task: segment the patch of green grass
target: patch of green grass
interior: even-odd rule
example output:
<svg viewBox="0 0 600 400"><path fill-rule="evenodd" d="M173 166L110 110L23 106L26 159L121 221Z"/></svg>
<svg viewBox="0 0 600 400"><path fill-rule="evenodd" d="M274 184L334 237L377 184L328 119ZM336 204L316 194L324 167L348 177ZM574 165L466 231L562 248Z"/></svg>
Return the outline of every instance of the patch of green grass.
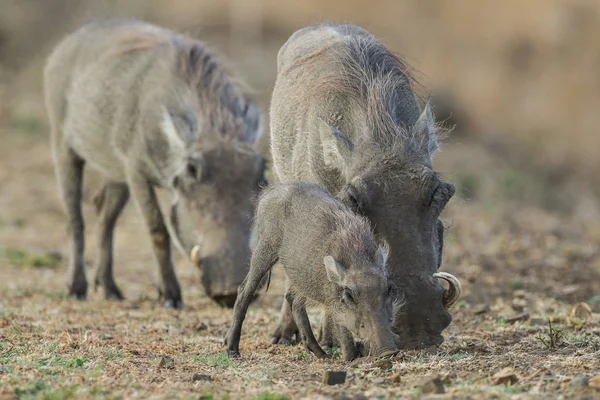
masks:
<svg viewBox="0 0 600 400"><path fill-rule="evenodd" d="M525 288L525 284L522 279L517 278L513 278L515 279L511 279L510 284L511 289L514 290L521 290Z"/></svg>
<svg viewBox="0 0 600 400"><path fill-rule="evenodd" d="M457 173L455 183L459 193L461 196L467 199L472 199L477 197L477 193L480 186L479 178L475 175L470 173Z"/></svg>
<svg viewBox="0 0 600 400"><path fill-rule="evenodd" d="M554 328L552 324L551 320L548 320L548 330L545 334L537 336L537 339L548 349L554 349L564 343L564 337L563 330Z"/></svg>
<svg viewBox="0 0 600 400"><path fill-rule="evenodd" d="M203 394L198 397L198 400L213 400L214 398L214 396L211 392Z"/></svg>
<svg viewBox="0 0 600 400"><path fill-rule="evenodd" d="M58 254L54 253L50 253L43 255L38 255L32 256L22 249L12 248L8 248L4 250L4 256L8 263L14 267L24 267L47 268L55 268L61 265L62 257Z"/></svg>
<svg viewBox="0 0 600 400"><path fill-rule="evenodd" d="M29 258L28 254L22 250L12 248L8 248L4 250L4 255L10 265L18 267L24 266Z"/></svg>
<svg viewBox="0 0 600 400"><path fill-rule="evenodd" d="M74 357L71 359L64 359L60 357L54 356L46 357L42 358L37 362L41 366L59 366L67 368L80 368L84 366L89 360L88 358L84 357Z"/></svg>
<svg viewBox="0 0 600 400"><path fill-rule="evenodd" d="M472 358L473 356L472 354L466 353L456 353L452 355L449 357L455 360L459 360Z"/></svg>
<svg viewBox="0 0 600 400"><path fill-rule="evenodd" d="M214 354L208 354L204 353L194 357L193 361L196 363L213 367L217 367L225 369L231 367L231 361L226 352L222 352Z"/></svg>
<svg viewBox="0 0 600 400"><path fill-rule="evenodd" d="M600 295L595 295L591 297L587 300L587 303L593 306L593 305L597 305L600 304Z"/></svg>
<svg viewBox="0 0 600 400"><path fill-rule="evenodd" d="M110 350L105 353L106 360L111 361L117 358L125 358L126 356L125 354Z"/></svg>
<svg viewBox="0 0 600 400"><path fill-rule="evenodd" d="M43 125L42 121L38 118L34 116L30 115L15 115L12 119L11 124L14 131L19 134L28 137L35 137L40 135L43 131Z"/></svg>
<svg viewBox="0 0 600 400"><path fill-rule="evenodd" d="M468 303L464 300L460 300L456 305L456 309L460 310L464 310L466 307Z"/></svg>
<svg viewBox="0 0 600 400"><path fill-rule="evenodd" d="M305 351L301 351L301 352L297 354L296 358L299 360L309 360L311 359L311 355L307 352Z"/></svg>
<svg viewBox="0 0 600 400"><path fill-rule="evenodd" d="M289 397L279 394L268 392L266 392L254 398L256 400L289 400Z"/></svg>
<svg viewBox="0 0 600 400"><path fill-rule="evenodd" d="M340 360L342 357L343 356L340 348L328 348L323 350L333 359L336 360Z"/></svg>
<svg viewBox="0 0 600 400"><path fill-rule="evenodd" d="M17 399L32 399L55 400L59 400L77 398L76 394L77 386L74 385L54 388L42 381L38 380L36 381L32 381L26 384L15 387L14 394Z"/></svg>
<svg viewBox="0 0 600 400"><path fill-rule="evenodd" d="M514 169L508 169L501 178L499 183L500 189L505 197L518 199L522 198L527 190L528 186L525 176L521 172Z"/></svg>

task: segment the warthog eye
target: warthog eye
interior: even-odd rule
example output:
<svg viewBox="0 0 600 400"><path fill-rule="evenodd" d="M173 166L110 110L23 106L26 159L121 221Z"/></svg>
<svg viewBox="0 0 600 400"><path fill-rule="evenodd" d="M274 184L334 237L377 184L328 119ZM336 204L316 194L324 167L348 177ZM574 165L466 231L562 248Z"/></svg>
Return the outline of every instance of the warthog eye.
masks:
<svg viewBox="0 0 600 400"><path fill-rule="evenodd" d="M342 301L347 305L356 304L356 303L349 288L344 288L342 292Z"/></svg>

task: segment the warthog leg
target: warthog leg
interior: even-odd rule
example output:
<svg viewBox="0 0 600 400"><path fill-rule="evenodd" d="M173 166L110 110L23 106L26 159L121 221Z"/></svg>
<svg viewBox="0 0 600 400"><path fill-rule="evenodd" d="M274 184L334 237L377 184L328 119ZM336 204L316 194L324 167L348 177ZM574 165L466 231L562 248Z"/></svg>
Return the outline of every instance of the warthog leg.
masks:
<svg viewBox="0 0 600 400"><path fill-rule="evenodd" d="M115 224L127 202L129 198L129 192L127 184L110 182L105 184L101 191L94 199L99 217L98 228L99 232L98 239L98 254L96 260L96 265L95 286L101 285L104 289L105 298L113 300L123 300L123 295L114 281L113 264L113 240Z"/></svg>
<svg viewBox="0 0 600 400"><path fill-rule="evenodd" d="M291 345L295 343L294 337L295 335L297 340L299 334L297 325L293 317L291 308L288 302L284 298L282 305L278 326L272 335L270 342L272 344ZM286 278L286 292L289 285L289 279Z"/></svg>
<svg viewBox="0 0 600 400"><path fill-rule="evenodd" d="M170 237L153 187L145 178L136 175L129 178L128 182L132 197L136 204L144 219L152 240L153 250L159 266L160 283L159 292L161 297L165 302L165 307L170 308L182 308L183 304L180 286L174 270Z"/></svg>
<svg viewBox="0 0 600 400"><path fill-rule="evenodd" d="M254 294L260 285L262 280L268 273L277 261L277 255L271 245L264 241L259 240L253 252L249 271L246 277L238 289L238 296L235 303L232 324L224 340L224 344L228 346L227 351L229 357L239 357L239 345L242 327L248 308L254 297Z"/></svg>
<svg viewBox="0 0 600 400"><path fill-rule="evenodd" d="M290 305L292 310L293 316L297 323L306 349L312 352L316 356L320 358L327 358L329 357L318 343L313 333L311 325L306 310L304 299L300 298L295 299L291 292L288 291L285 296L286 300Z"/></svg>
<svg viewBox="0 0 600 400"><path fill-rule="evenodd" d="M318 340L321 346L325 348L333 348L339 346L339 341L337 340L334 323L332 318L330 314L329 315L325 309L322 312L321 324L319 328L318 335Z"/></svg>
<svg viewBox="0 0 600 400"><path fill-rule="evenodd" d="M342 350L342 354L345 361L351 361L360 356L360 353L355 343L353 335L350 330L343 326L336 324L332 321L331 329L335 331L337 340L339 343Z"/></svg>
<svg viewBox="0 0 600 400"><path fill-rule="evenodd" d="M84 256L84 248L85 244L84 231L84 222L81 209L83 178L83 173L85 162L73 151L69 148L64 147L59 144L54 150L56 172L67 219L67 229L69 237L69 295L80 300L84 300L87 295L87 283Z"/></svg>

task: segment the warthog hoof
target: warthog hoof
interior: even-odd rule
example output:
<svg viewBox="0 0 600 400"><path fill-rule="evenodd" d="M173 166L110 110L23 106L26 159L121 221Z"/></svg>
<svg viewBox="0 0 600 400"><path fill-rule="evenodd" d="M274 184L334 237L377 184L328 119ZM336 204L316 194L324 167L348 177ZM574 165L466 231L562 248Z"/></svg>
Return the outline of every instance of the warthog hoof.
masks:
<svg viewBox="0 0 600 400"><path fill-rule="evenodd" d="M179 287L178 286L174 289L159 289L159 299L164 299L164 307L168 309L182 309L184 305Z"/></svg>
<svg viewBox="0 0 600 400"><path fill-rule="evenodd" d="M294 345L297 343L294 337L298 337L298 332L290 332L285 330L279 325L273 334L271 339L269 343L276 345L284 345L289 346Z"/></svg>
<svg viewBox="0 0 600 400"><path fill-rule="evenodd" d="M115 301L120 301L124 300L124 296L123 296L121 291L114 281L110 281L104 282L98 278L95 279L95 291L99 285L104 288L104 296L106 300Z"/></svg>
<svg viewBox="0 0 600 400"><path fill-rule="evenodd" d="M83 280L79 280L75 281L69 285L69 297L74 299L81 300L81 301L86 300L87 296L87 286L88 286L87 282L84 278Z"/></svg>
<svg viewBox="0 0 600 400"><path fill-rule="evenodd" d="M218 304L223 307L229 308L233 308L235 304L235 302L237 298L237 292L232 293L223 295L214 295L210 297Z"/></svg>
<svg viewBox="0 0 600 400"><path fill-rule="evenodd" d="M164 303L164 307L168 309L183 309L184 305L182 300L180 299L166 299Z"/></svg>
<svg viewBox="0 0 600 400"><path fill-rule="evenodd" d="M228 349L227 352L228 357L231 358L240 358L240 355L239 350Z"/></svg>

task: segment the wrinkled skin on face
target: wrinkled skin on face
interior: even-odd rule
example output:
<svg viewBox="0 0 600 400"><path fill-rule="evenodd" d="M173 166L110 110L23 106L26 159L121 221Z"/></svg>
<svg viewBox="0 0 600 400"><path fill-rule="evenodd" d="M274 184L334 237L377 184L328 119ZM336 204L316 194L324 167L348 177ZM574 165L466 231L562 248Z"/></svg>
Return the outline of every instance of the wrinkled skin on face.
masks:
<svg viewBox="0 0 600 400"><path fill-rule="evenodd" d="M368 343L372 354L376 355L395 350L398 337L392 332L395 310L400 305L397 293L389 282L385 268L385 264L387 257L387 248L378 248L375 265L364 268L353 266L345 269L331 256L325 257L324 261L328 276L331 282L335 283L339 297L339 301L332 313L334 322L348 329L354 337Z"/></svg>
<svg viewBox="0 0 600 400"><path fill-rule="evenodd" d="M443 182L428 166L413 162L399 162L396 157L378 157L371 163L361 168L363 172L357 175L340 191L339 198L357 212L368 217L377 232L389 241L391 251L388 269L391 281L406 296L402 312L396 315L394 331L401 337L397 345L401 348L421 348L440 344L444 341L441 332L451 323L451 316L446 309L444 297L445 289L433 275L440 266L443 243L443 226L439 220L440 214L455 191L454 185Z"/></svg>
<svg viewBox="0 0 600 400"><path fill-rule="evenodd" d="M170 220L179 245L186 256L195 255L193 261L202 271L202 282L207 295L223 306L232 307L237 296L237 290L246 275L251 252L250 245L252 225L253 200L261 188L267 184L264 176L265 160L245 144L231 140L215 140L199 144L189 152L182 168L173 181L173 187L176 193L171 210Z"/></svg>

